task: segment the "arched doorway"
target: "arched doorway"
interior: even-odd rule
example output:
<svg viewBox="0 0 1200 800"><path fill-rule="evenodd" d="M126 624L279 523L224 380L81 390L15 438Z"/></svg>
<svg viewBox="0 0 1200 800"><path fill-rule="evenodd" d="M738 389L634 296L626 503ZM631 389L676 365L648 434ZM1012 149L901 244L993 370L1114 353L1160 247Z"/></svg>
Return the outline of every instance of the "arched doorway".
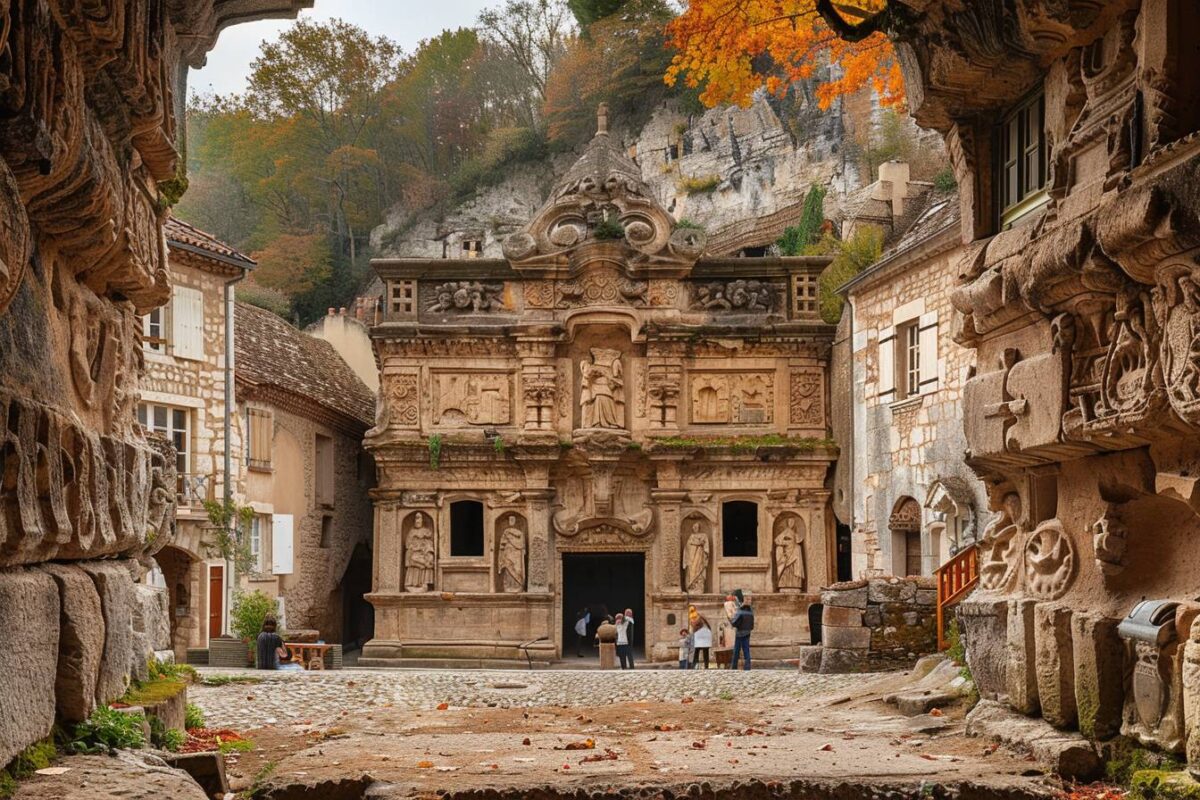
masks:
<svg viewBox="0 0 1200 800"><path fill-rule="evenodd" d="M892 537L892 573L899 576L918 576L923 574L922 565L921 522L922 513L920 504L913 497L905 496L896 501L889 519L889 526Z"/></svg>
<svg viewBox="0 0 1200 800"><path fill-rule="evenodd" d="M169 599L169 616L172 648L178 662L186 661L187 649L204 646L205 634L200 622L206 618L203 613L206 588L204 581L205 572L203 559L183 548L167 544L155 557L165 581Z"/></svg>

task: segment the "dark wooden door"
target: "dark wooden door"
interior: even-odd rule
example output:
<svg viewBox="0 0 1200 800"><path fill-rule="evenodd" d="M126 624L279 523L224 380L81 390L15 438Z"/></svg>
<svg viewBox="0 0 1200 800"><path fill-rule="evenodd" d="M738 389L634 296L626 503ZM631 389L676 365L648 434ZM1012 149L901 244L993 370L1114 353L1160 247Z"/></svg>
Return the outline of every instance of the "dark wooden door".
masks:
<svg viewBox="0 0 1200 800"><path fill-rule="evenodd" d="M211 566L209 576L209 638L215 638L221 636L222 630L224 592L224 566Z"/></svg>

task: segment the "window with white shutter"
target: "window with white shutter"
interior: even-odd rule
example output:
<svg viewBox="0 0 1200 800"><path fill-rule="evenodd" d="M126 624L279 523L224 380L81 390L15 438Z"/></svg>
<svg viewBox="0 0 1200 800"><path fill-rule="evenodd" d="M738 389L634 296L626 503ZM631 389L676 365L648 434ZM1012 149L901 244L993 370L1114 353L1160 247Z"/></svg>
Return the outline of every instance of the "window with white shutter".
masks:
<svg viewBox="0 0 1200 800"><path fill-rule="evenodd" d="M938 335L937 311L933 311L920 316L918 323L919 351L919 394L927 394L935 391L939 388Z"/></svg>
<svg viewBox="0 0 1200 800"><path fill-rule="evenodd" d="M893 326L880 330L878 352L878 395L881 403L891 403L895 397L895 352L896 330Z"/></svg>
<svg viewBox="0 0 1200 800"><path fill-rule="evenodd" d="M204 356L203 325L203 295L201 291L190 287L176 286L173 291L171 321L172 319L172 354L180 359L202 360Z"/></svg>
<svg viewBox="0 0 1200 800"><path fill-rule="evenodd" d="M271 520L272 566L272 574L279 575L293 574L293 554L294 548L293 527L293 514L274 514Z"/></svg>

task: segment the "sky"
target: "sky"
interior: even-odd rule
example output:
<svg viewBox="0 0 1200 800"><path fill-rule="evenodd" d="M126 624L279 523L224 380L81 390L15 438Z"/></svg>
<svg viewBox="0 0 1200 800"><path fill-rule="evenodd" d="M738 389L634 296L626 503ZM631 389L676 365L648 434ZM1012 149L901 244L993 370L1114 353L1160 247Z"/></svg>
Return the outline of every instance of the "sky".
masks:
<svg viewBox="0 0 1200 800"><path fill-rule="evenodd" d="M317 21L339 18L363 28L373 35L384 35L396 42L407 52L412 53L420 41L436 35L447 29L473 26L481 9L499 4L499 0L315 0L314 9L301 11L301 19ZM215 48L209 53L206 68L189 73L190 92L226 94L245 90L252 60L258 55L261 41L277 39L280 33L296 23L289 20L252 22L228 28L221 35Z"/></svg>

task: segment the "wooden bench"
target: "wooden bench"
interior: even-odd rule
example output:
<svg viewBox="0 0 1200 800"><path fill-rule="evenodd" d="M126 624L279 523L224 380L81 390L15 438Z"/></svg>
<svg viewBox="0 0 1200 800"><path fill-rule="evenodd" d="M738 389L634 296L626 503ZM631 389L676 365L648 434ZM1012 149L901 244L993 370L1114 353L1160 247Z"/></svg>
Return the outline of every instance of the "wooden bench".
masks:
<svg viewBox="0 0 1200 800"><path fill-rule="evenodd" d="M332 649L332 645L328 644L285 642L284 645L287 649L292 661L300 664L307 670L322 670L326 669L325 658L327 653Z"/></svg>

